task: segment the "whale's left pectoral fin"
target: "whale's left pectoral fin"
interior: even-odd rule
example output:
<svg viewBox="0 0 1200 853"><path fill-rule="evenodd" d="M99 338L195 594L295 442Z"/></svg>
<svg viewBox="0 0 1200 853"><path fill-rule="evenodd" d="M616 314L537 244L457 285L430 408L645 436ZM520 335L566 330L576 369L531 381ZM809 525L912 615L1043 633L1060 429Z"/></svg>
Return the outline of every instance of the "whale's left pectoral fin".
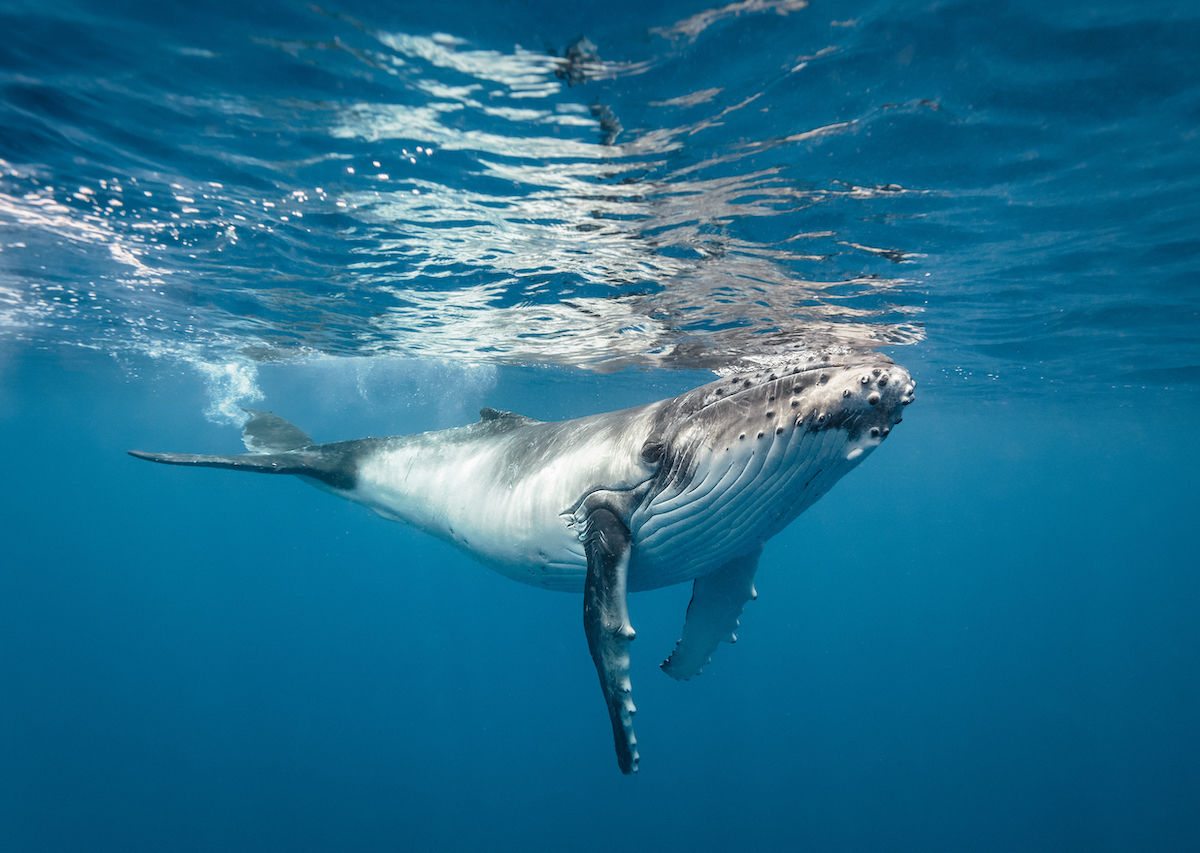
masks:
<svg viewBox="0 0 1200 853"><path fill-rule="evenodd" d="M587 571L584 594L584 626L590 651L599 677L611 721L618 763L623 774L637 772L638 757L632 719L635 709L631 696L629 643L635 635L629 620L626 598L630 545L629 532L616 513L607 507L598 507L588 513L583 539L587 558Z"/></svg>
<svg viewBox="0 0 1200 853"><path fill-rule="evenodd" d="M746 602L756 597L753 581L762 547L727 563L711 573L696 579L681 637L669 658L661 664L662 671L679 680L685 680L697 675L710 659L721 641L735 643L740 616Z"/></svg>

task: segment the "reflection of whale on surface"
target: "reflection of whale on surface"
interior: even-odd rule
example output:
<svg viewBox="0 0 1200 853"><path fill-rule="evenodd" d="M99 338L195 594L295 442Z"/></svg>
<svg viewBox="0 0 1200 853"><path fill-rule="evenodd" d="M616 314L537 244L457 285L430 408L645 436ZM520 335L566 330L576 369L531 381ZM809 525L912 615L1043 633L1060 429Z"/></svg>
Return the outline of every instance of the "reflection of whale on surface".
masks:
<svg viewBox="0 0 1200 853"><path fill-rule="evenodd" d="M132 451L135 456L157 462L298 475L323 488L441 537L503 574L536 586L584 592L584 629L610 713L619 764L624 773L635 772L638 758L633 730L628 645L634 634L626 606L626 593L695 579L681 640L662 668L676 679L696 675L721 641L732 641L744 603L755 595L752 580L763 542L793 520L884 439L914 395L909 374L882 355L848 364L810 363L732 375L675 397L635 408L562 422L544 422L485 408L478 424L417 435L316 444L298 428L271 414L254 412L243 433L249 455L213 456Z"/></svg>

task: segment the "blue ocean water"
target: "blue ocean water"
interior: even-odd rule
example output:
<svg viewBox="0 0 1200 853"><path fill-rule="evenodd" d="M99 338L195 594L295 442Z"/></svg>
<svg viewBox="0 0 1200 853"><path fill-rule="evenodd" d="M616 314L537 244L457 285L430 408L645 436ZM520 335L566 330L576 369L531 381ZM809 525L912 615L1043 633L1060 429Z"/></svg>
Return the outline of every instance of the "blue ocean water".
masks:
<svg viewBox="0 0 1200 853"><path fill-rule="evenodd" d="M1200 711L1195 432L1199 368L1200 8L1188 3L744 2L739 3L274 3L0 2L0 434L6 454L0 504L0 849L7 850L912 850L1194 850L1200 842ZM700 678L677 684L656 669L676 640L690 592L682 585L631 597L640 773L619 774L574 596L515 585L429 537L286 479L148 466L125 455L127 448L236 453L242 405L273 409L324 441L459 426L490 405L552 420L650 402L709 380L714 371L830 348L886 351L918 379L917 401L882 449L767 545L736 646L722 648Z"/></svg>

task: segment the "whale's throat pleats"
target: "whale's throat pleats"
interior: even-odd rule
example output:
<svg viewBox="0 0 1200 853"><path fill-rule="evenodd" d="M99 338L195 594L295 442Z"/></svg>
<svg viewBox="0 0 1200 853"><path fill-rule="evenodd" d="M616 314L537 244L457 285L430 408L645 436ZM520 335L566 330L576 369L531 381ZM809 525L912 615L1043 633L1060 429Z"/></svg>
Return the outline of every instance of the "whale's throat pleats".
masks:
<svg viewBox="0 0 1200 853"><path fill-rule="evenodd" d="M631 586L637 590L644 585L637 573L640 566L653 564L656 570L673 570L659 565L668 556L681 580L696 574L699 568L715 568L745 552L748 542L763 542L806 508L859 460L847 460L848 433L843 429L809 430L801 426L776 434L733 434L728 442L686 450L683 460L664 473L661 487L634 510L629 523L638 547Z"/></svg>

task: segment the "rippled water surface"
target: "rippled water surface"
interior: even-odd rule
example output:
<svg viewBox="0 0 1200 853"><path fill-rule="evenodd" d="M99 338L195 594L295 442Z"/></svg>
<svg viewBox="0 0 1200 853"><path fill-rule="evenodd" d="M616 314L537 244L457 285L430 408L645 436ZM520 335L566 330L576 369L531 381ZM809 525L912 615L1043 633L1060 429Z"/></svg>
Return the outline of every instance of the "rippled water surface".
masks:
<svg viewBox="0 0 1200 853"><path fill-rule="evenodd" d="M0 444L8 449L0 528L0 848L19 850L1132 850L1200 850L1195 514L1200 469L1191 450L1200 359L1200 6L1191 2L945 3L773 0L632 3L0 1ZM768 546L738 642L693 683L668 683L654 667L674 643L689 597L683 587L634 597L634 677L644 769L632 782L617 774L574 598L518 588L440 544L281 479L152 468L123 456L125 448L234 453L245 404L286 413L320 440L418 431L470 422L484 404L553 420L676 395L721 371L825 352L885 351L914 375L918 399L886 446Z"/></svg>
<svg viewBox="0 0 1200 853"><path fill-rule="evenodd" d="M0 115L0 332L12 347L74 345L211 363L390 354L502 364L556 364L608 370L626 366L723 367L818 347L914 347L930 382L1117 385L1190 383L1196 343L1197 93L1190 58L1200 25L1187 8L869 4L758 0L703 11L687 4L569 9L436 4L385 9L274 4L261 8L66 4L5 6Z"/></svg>

